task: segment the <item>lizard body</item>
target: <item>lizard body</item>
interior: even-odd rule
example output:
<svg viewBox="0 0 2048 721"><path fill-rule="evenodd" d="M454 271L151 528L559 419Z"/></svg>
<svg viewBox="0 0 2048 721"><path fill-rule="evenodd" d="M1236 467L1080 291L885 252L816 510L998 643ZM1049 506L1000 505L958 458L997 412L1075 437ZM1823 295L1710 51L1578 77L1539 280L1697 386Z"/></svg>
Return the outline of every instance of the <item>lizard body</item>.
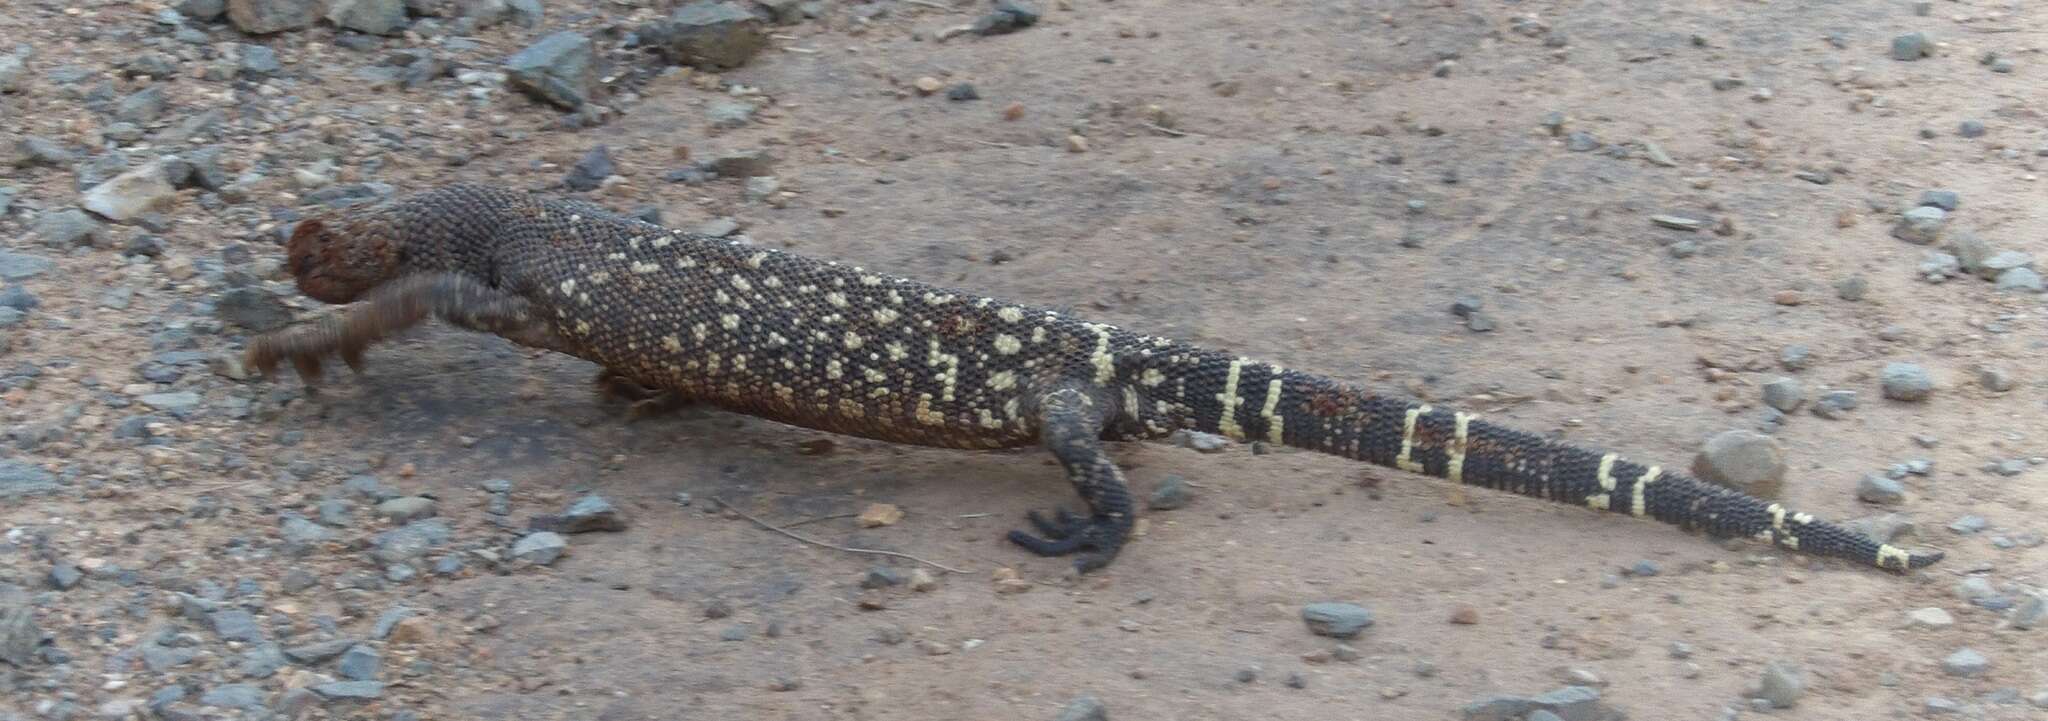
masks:
<svg viewBox="0 0 2048 721"><path fill-rule="evenodd" d="M330 354L358 368L369 345L429 318L585 359L604 368L598 383L656 412L692 401L799 426L891 442L963 449L1043 447L1054 455L1091 511L1084 516L1027 514L1040 535L1013 530L1009 539L1040 555L1075 554L1079 570L1099 569L1115 558L1131 531L1135 510L1121 473L1104 450L1103 441L1160 440L1183 428L1300 448L1469 484L1656 520L1721 536L1752 536L1786 548L1902 572L1935 563L1942 553L1904 551L1808 515L1667 469L1489 423L1470 413L1393 396L1302 371L830 261L667 229L588 204L482 185L452 185L381 203L338 210L301 221L287 244L287 263L302 292L318 301L355 306L322 322L259 335L246 352L251 366L267 372L286 359L311 383Z"/></svg>

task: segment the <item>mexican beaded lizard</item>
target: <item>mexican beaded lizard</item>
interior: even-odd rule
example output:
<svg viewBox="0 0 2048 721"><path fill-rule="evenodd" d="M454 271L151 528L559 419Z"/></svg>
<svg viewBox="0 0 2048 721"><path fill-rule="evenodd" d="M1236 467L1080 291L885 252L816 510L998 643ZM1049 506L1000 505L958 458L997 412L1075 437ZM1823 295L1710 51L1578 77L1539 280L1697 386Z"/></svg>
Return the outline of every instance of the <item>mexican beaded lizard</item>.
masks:
<svg viewBox="0 0 2048 721"><path fill-rule="evenodd" d="M601 387L650 413L697 401L792 425L893 442L970 450L1041 446L1055 456L1091 513L1027 514L1040 536L1013 530L1008 539L1038 555L1074 555L1078 570L1100 569L1118 555L1134 524L1132 498L1103 441L1159 440L1182 428L1310 450L1451 480L1661 521L1721 536L1751 536L1791 549L1903 572L1937 562L1939 551L1909 552L1784 507L1672 471L1481 421L1469 413L1384 394L1321 376L1035 308L743 243L682 233L585 203L466 183L307 218L287 243L288 267L303 294L326 303L356 305L323 321L258 336L247 350L248 365L266 373L287 359L312 383L330 354L359 369L368 346L429 318L597 363Z"/></svg>

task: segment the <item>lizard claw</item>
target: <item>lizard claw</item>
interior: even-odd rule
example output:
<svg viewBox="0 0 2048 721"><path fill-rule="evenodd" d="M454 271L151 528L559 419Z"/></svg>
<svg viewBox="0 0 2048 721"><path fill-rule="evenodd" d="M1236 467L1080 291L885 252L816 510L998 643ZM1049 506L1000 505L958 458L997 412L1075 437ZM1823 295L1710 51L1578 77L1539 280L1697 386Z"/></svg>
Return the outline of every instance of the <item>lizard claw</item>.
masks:
<svg viewBox="0 0 2048 721"><path fill-rule="evenodd" d="M627 407L624 416L627 423L668 414L689 406L689 401L673 390L647 387L609 369L600 370L594 381L600 396L606 401L627 401Z"/></svg>
<svg viewBox="0 0 2048 721"><path fill-rule="evenodd" d="M1034 510L1026 517L1045 537L1035 536L1022 530L1012 530L1006 537L1012 542L1037 555L1051 557L1077 554L1073 564L1077 571L1084 573L1102 568L1115 558L1125 541L1131 528L1131 521L1127 518L1107 516L1076 516L1061 508L1050 521Z"/></svg>

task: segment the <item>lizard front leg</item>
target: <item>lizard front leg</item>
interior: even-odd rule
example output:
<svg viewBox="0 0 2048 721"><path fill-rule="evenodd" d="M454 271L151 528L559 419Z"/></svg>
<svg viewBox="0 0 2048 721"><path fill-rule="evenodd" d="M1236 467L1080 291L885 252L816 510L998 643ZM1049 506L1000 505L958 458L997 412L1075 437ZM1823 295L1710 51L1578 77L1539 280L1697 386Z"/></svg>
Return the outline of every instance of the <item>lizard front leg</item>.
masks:
<svg viewBox="0 0 2048 721"><path fill-rule="evenodd" d="M601 399L608 401L622 401L626 403L625 419L628 424L638 420L670 414L692 405L692 401L673 389L653 388L641 384L609 368L602 368L593 381Z"/></svg>
<svg viewBox="0 0 2048 721"><path fill-rule="evenodd" d="M408 276L380 286L351 307L313 323L275 331L256 337L245 352L245 365L267 375L283 360L290 360L306 383L314 384L321 375L322 358L337 354L350 368L361 371L366 348L434 317L461 328L495 334L527 346L556 351L566 346L546 321L535 315L526 299L459 274L440 273Z"/></svg>
<svg viewBox="0 0 2048 721"><path fill-rule="evenodd" d="M1008 539L1036 554L1050 556L1080 553L1073 563L1078 572L1097 570L1112 561L1128 538L1134 522L1131 494L1118 468L1103 447L1099 436L1113 409L1106 400L1077 384L1059 388L1039 397L1038 410L1042 441L1064 468L1072 485L1091 510L1087 517L1078 517L1061 509L1052 520L1033 510L1027 518L1044 536L1035 536L1021 530L1010 531Z"/></svg>

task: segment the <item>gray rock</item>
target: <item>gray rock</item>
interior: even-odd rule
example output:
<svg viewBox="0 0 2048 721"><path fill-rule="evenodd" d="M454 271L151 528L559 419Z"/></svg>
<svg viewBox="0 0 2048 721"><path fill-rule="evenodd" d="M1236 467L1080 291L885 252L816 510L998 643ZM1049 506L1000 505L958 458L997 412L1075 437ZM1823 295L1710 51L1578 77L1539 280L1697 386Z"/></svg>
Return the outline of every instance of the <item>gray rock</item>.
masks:
<svg viewBox="0 0 2048 721"><path fill-rule="evenodd" d="M1950 212L1957 210L1960 205L1960 195L1956 191L1944 189L1931 189L1922 192L1916 205L1938 207L1945 211Z"/></svg>
<svg viewBox="0 0 2048 721"><path fill-rule="evenodd" d="M58 590L68 590L77 586L84 579L84 575L77 565L67 561L61 561L54 564L47 575L47 579L51 587Z"/></svg>
<svg viewBox="0 0 2048 721"><path fill-rule="evenodd" d="M116 103L114 115L116 119L131 123L145 125L159 119L166 108L168 102L165 96L162 85L151 85L124 97Z"/></svg>
<svg viewBox="0 0 2048 721"><path fill-rule="evenodd" d="M1908 402L1924 401L1932 395L1934 384L1932 377L1924 368L1914 363L1902 362L1891 362L1884 366L1880 375L1882 393L1886 398Z"/></svg>
<svg viewBox="0 0 2048 721"><path fill-rule="evenodd" d="M1761 678L1757 697L1768 701L1773 708L1794 708L1805 692L1804 677L1801 669L1788 663L1780 662L1772 662L1766 666Z"/></svg>
<svg viewBox="0 0 2048 721"><path fill-rule="evenodd" d="M1980 576L1971 576L1958 583L1956 592L1959 597L1974 602L1999 596L1998 592L1988 579Z"/></svg>
<svg viewBox="0 0 2048 721"><path fill-rule="evenodd" d="M77 246L98 245L109 237L106 227L101 222L85 212L73 207L42 214L31 229L44 245L66 249Z"/></svg>
<svg viewBox="0 0 2048 721"><path fill-rule="evenodd" d="M26 73L25 60L18 55L11 55L0 56L0 94L16 94L22 92L26 87L24 80Z"/></svg>
<svg viewBox="0 0 2048 721"><path fill-rule="evenodd" d="M173 391L169 392L147 394L137 398L141 403L154 409L175 413L189 412L197 408L201 401L201 397L194 391Z"/></svg>
<svg viewBox="0 0 2048 721"><path fill-rule="evenodd" d="M1807 367L1811 361L1811 351L1807 346L1795 344L1784 347L1780 354L1780 365L1789 371L1798 371Z"/></svg>
<svg viewBox="0 0 2048 721"><path fill-rule="evenodd" d="M1981 137L1986 134L1987 128L1982 121L1974 119L1967 119L1959 122L1957 133L1960 137L1969 138L1976 138Z"/></svg>
<svg viewBox="0 0 2048 721"><path fill-rule="evenodd" d="M402 563L424 555L427 551L444 545L453 539L453 530L445 520L440 518L428 518L410 522L403 526L380 533L372 537L371 557L385 564Z"/></svg>
<svg viewBox="0 0 2048 721"><path fill-rule="evenodd" d="M1467 704L1459 710L1464 721L1511 721L1524 718L1536 709L1534 701L1526 697L1501 695L1480 700Z"/></svg>
<svg viewBox="0 0 2048 721"><path fill-rule="evenodd" d="M312 691L324 700L331 701L368 701L381 698L383 694L384 684L379 681L341 681L318 684L311 687Z"/></svg>
<svg viewBox="0 0 2048 721"><path fill-rule="evenodd" d="M374 681L378 675L381 667L381 654L375 649L367 645L357 644L343 653L336 665L336 671L344 678L356 681Z"/></svg>
<svg viewBox="0 0 2048 721"><path fill-rule="evenodd" d="M563 533L579 533L605 531L614 532L627 530L628 525L623 513L606 498L593 494L577 499L563 514L548 514L534 517L529 524L529 530Z"/></svg>
<svg viewBox="0 0 2048 721"><path fill-rule="evenodd" d="M37 136L25 136L15 144L18 155L15 160L15 164L20 167L46 166L51 167L65 167L77 162L77 155L57 141Z"/></svg>
<svg viewBox="0 0 2048 721"><path fill-rule="evenodd" d="M264 634L253 615L246 611L238 609L224 609L210 613L209 620L216 635L227 641L257 642L263 640Z"/></svg>
<svg viewBox="0 0 2048 721"><path fill-rule="evenodd" d="M1056 721L1107 721L1106 705L1099 699L1093 696L1083 696L1073 700L1063 707L1056 717Z"/></svg>
<svg viewBox="0 0 2048 721"><path fill-rule="evenodd" d="M119 222L131 221L146 213L160 209L175 197L176 190L167 178L163 161L156 161L122 173L88 190L81 199L81 206L97 215Z"/></svg>
<svg viewBox="0 0 2048 721"><path fill-rule="evenodd" d="M1354 638L1375 622L1370 610L1354 604L1333 602L1307 604L1301 611L1302 618L1310 631L1318 635L1336 638Z"/></svg>
<svg viewBox="0 0 2048 721"><path fill-rule="evenodd" d="M1742 490L1760 498L1775 498L1779 494L1786 469L1783 447L1772 437L1750 430L1729 430L1710 438L1696 456L1692 466L1695 475L1704 480Z"/></svg>
<svg viewBox="0 0 2048 721"><path fill-rule="evenodd" d="M415 615L412 609L401 606L394 606L380 615L374 624L371 638L378 640L385 640L399 623Z"/></svg>
<svg viewBox="0 0 2048 721"><path fill-rule="evenodd" d="M17 668L26 669L35 659L44 635L36 622L33 608L24 604L12 603L0 606L0 663L9 664Z"/></svg>
<svg viewBox="0 0 2048 721"><path fill-rule="evenodd" d="M1982 279L1993 280L2008 271L2021 268L2031 268L2034 262L2034 257L2026 252L2008 250L1994 252L1982 259L1972 271Z"/></svg>
<svg viewBox="0 0 2048 721"><path fill-rule="evenodd" d="M244 653L238 669L246 678L268 678L288 664L278 644L265 643L257 646Z"/></svg>
<svg viewBox="0 0 2048 721"><path fill-rule="evenodd" d="M282 72L283 66L275 51L266 46L250 44L242 44L237 47L239 59L236 69L238 74L244 77L259 80L277 76Z"/></svg>
<svg viewBox="0 0 2048 721"><path fill-rule="evenodd" d="M642 29L641 34L656 51L674 63L712 70L718 70L739 67L766 46L768 38L763 20L737 3L698 0L676 10L669 18Z"/></svg>
<svg viewBox="0 0 2048 721"><path fill-rule="evenodd" d="M2043 625L2044 620L2048 620L2048 599L2038 594L2027 594L2012 610L2008 620L2011 627L2020 630L2030 630Z"/></svg>
<svg viewBox="0 0 2048 721"><path fill-rule="evenodd" d="M1914 32L1896 36L1891 42L1889 55L1893 59L1899 61L1916 61L1932 54L1934 44L1927 34L1920 32Z"/></svg>
<svg viewBox="0 0 2048 721"><path fill-rule="evenodd" d="M1950 675L1968 678L1981 676L1988 670L1990 663L1989 659L1973 649L1963 648L1945 657L1942 663L1943 670Z"/></svg>
<svg viewBox="0 0 2048 721"><path fill-rule="evenodd" d="M1585 131L1573 131L1566 135L1566 146L1569 151L1576 152L1588 152L1600 148L1602 143L1590 133Z"/></svg>
<svg viewBox="0 0 2048 721"><path fill-rule="evenodd" d="M573 191L588 191L598 189L605 179L616 173L616 167L611 157L607 146L600 144L588 151L573 165L563 180L564 186Z"/></svg>
<svg viewBox="0 0 2048 721"><path fill-rule="evenodd" d="M734 129L743 127L750 123L757 109L753 103L734 101L713 101L707 109L705 114L715 129Z"/></svg>
<svg viewBox="0 0 2048 721"><path fill-rule="evenodd" d="M178 0L172 7L186 18L203 22L211 22L220 18L226 11L226 0Z"/></svg>
<svg viewBox="0 0 2048 721"><path fill-rule="evenodd" d="M319 696L310 689L301 687L289 689L279 696L274 706L274 711L285 719L296 719L301 718L314 706L318 704L320 700Z"/></svg>
<svg viewBox="0 0 2048 721"><path fill-rule="evenodd" d="M1905 212L1890 233L1893 237L1908 242L1921 245L1932 245L1938 240L1947 221L1947 212L1936 207L1920 206Z"/></svg>
<svg viewBox="0 0 2048 721"><path fill-rule="evenodd" d="M540 531L524 536L513 545L511 552L513 557L541 565L551 565L563 555L568 546L566 539L554 532Z"/></svg>
<svg viewBox="0 0 2048 721"><path fill-rule="evenodd" d="M1169 474L1163 478L1160 484L1148 498L1148 507L1154 510L1174 510L1184 507L1193 500L1193 494L1184 478L1175 474Z"/></svg>
<svg viewBox="0 0 2048 721"><path fill-rule="evenodd" d="M1806 392L1803 384L1795 378L1779 377L1762 385L1762 396L1765 404L1782 412L1791 413L1797 410L1806 401Z"/></svg>
<svg viewBox="0 0 2048 721"><path fill-rule="evenodd" d="M308 665L316 665L339 657L357 644L355 640L343 638L311 643L287 648L282 651L285 657L296 663Z"/></svg>
<svg viewBox="0 0 2048 721"><path fill-rule="evenodd" d="M1867 474L1859 481L1857 493L1858 498L1866 502L1883 505L1895 504L1904 501L1904 488L1898 481L1880 474Z"/></svg>
<svg viewBox="0 0 2048 721"><path fill-rule="evenodd" d="M1011 33L1035 25L1042 13L1034 6L1019 0L998 0L994 9L976 20L971 27L972 31L978 35L989 36Z"/></svg>
<svg viewBox="0 0 2048 721"><path fill-rule="evenodd" d="M1810 410L1814 415L1831 419L1840 418L1846 415L1848 411L1854 410L1859 404L1858 395L1855 391L1843 390L1825 391L1819 395Z"/></svg>
<svg viewBox="0 0 2048 721"><path fill-rule="evenodd" d="M312 27L319 18L322 4L321 0L226 0L226 13L231 23L240 31L254 35L263 35Z"/></svg>
<svg viewBox="0 0 2048 721"><path fill-rule="evenodd" d="M2042 276L2036 271L2030 268L2013 268L2002 273L1997 277L1995 287L1998 291L2011 292L2026 292L2039 293L2044 291L2044 284Z"/></svg>
<svg viewBox="0 0 2048 721"><path fill-rule="evenodd" d="M590 38L579 33L562 31L548 35L508 58L505 64L508 81L513 87L536 99L569 110L579 110L591 101L596 84L595 68L593 64L594 45Z"/></svg>
<svg viewBox="0 0 2048 721"><path fill-rule="evenodd" d="M279 329L289 325L292 319L292 311L274 294L256 287L239 287L225 290L215 299L214 310L215 316L224 322L258 333Z"/></svg>
<svg viewBox="0 0 2048 721"><path fill-rule="evenodd" d="M1868 281L1865 277L1858 275L1842 279L1834 285L1838 297L1843 300L1853 302L1861 301L1867 296L1869 285Z"/></svg>
<svg viewBox="0 0 2048 721"><path fill-rule="evenodd" d="M287 594L295 594L317 586L320 579L310 571L303 568L292 568L286 572L280 580L280 589Z"/></svg>
<svg viewBox="0 0 2048 721"><path fill-rule="evenodd" d="M1909 624L1918 628L1937 630L1949 628L1954 625L1954 616L1947 611L1938 607L1925 607L1908 612L1907 617Z"/></svg>
<svg viewBox="0 0 2048 721"><path fill-rule="evenodd" d="M328 4L326 16L329 21L339 27L375 35L392 35L403 29L407 23L405 0L325 0Z"/></svg>
<svg viewBox="0 0 2048 721"><path fill-rule="evenodd" d="M1968 535L1980 532L1989 527L1989 521L1981 516L1973 515L1965 515L1948 524L1949 530L1960 535Z"/></svg>
<svg viewBox="0 0 2048 721"><path fill-rule="evenodd" d="M387 500L378 504L375 509L376 515L397 524L403 524L437 515L438 509L437 503L433 499L419 496L407 496Z"/></svg>
<svg viewBox="0 0 2048 721"><path fill-rule="evenodd" d="M2012 390L2018 385L2011 373L2002 368L1994 367L1983 367L1978 369L1978 384L1989 391L2004 393Z"/></svg>
<svg viewBox="0 0 2048 721"><path fill-rule="evenodd" d="M773 174L775 158L765 150L742 150L724 153L709 160L703 167L722 177L731 178L754 177L765 177Z"/></svg>
<svg viewBox="0 0 2048 721"><path fill-rule="evenodd" d="M295 515L284 518L280 525L280 536L288 542L299 544L318 544L334 539L334 532L308 519Z"/></svg>
<svg viewBox="0 0 2048 721"><path fill-rule="evenodd" d="M264 693L260 687L252 684L228 684L209 689L200 696L199 703L206 706L249 710L262 709Z"/></svg>
<svg viewBox="0 0 2048 721"><path fill-rule="evenodd" d="M1948 715L1962 713L1964 707L1960 702L1944 697L1935 696L1925 698L1922 705L1926 715Z"/></svg>
<svg viewBox="0 0 2048 721"><path fill-rule="evenodd" d="M12 500L34 495L40 495L55 492L59 487L55 476L36 465L23 461L11 459L0 459L0 500Z"/></svg>

